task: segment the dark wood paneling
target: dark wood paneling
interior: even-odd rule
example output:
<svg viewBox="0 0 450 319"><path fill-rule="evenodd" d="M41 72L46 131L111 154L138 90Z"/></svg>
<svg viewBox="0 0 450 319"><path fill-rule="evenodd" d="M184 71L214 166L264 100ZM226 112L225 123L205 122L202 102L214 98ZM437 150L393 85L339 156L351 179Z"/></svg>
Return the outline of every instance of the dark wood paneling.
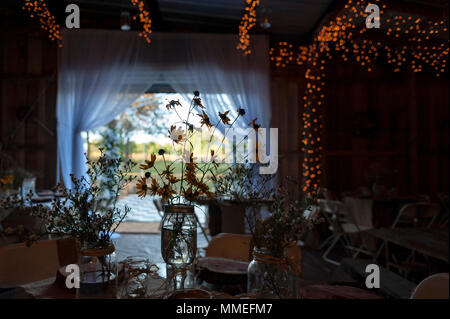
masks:
<svg viewBox="0 0 450 319"><path fill-rule="evenodd" d="M56 183L56 119L55 115L56 91L57 49L55 43L50 41L37 25L31 23L23 24L24 21L6 13L1 16L3 29L8 31L0 33L0 55L1 59L0 72L0 143L6 148L5 153L14 161L3 161L0 170L9 169L14 166L38 173L37 188L50 188ZM26 120L22 118L27 114Z"/></svg>
<svg viewBox="0 0 450 319"><path fill-rule="evenodd" d="M449 192L448 162L449 133L448 120L448 77L437 78L431 74L424 73L414 74L407 72L395 74L389 69L378 68L374 74L369 74L356 65L337 60L329 64L328 71L325 138L326 162L326 175L323 185L338 192L354 190L360 187L369 187L367 173L369 165L376 162L382 165L391 175L388 182L389 186L396 187L401 193L421 193L435 195L439 192ZM371 134L359 136L354 134L353 120L356 112L365 112L376 120L378 128Z"/></svg>

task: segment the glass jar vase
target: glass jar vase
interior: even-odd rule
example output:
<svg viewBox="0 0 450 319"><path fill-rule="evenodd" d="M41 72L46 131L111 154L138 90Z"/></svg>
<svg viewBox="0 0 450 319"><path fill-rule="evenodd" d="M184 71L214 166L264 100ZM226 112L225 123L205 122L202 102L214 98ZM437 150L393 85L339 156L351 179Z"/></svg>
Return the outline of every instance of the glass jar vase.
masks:
<svg viewBox="0 0 450 319"><path fill-rule="evenodd" d="M121 263L123 266L123 271L122 269L123 276L117 276L118 280L117 285L117 293L116 295L118 299L125 299L144 298L148 295L147 289L149 277L150 267L150 263L147 258L143 257L131 256L133 257L128 257Z"/></svg>
<svg viewBox="0 0 450 319"><path fill-rule="evenodd" d="M197 248L197 223L194 212L194 206L190 205L166 205L164 208L164 215L162 220L161 233L161 250L162 256L166 264L166 276L170 287L174 289L182 289L186 287L186 280L190 281L190 270L193 262L196 256Z"/></svg>
<svg viewBox="0 0 450 319"><path fill-rule="evenodd" d="M115 298L115 289L116 267L117 267L116 260L115 248L112 244L104 248L90 248L95 246L85 243L79 252L79 260L78 265L80 269L80 286L77 290L76 295L77 299Z"/></svg>
<svg viewBox="0 0 450 319"><path fill-rule="evenodd" d="M268 250L255 247L253 251L253 260L249 263L248 271L247 292L250 294L255 294L264 299L288 299L297 298L297 279L293 272L291 271L286 259L282 254L274 256L268 252Z"/></svg>

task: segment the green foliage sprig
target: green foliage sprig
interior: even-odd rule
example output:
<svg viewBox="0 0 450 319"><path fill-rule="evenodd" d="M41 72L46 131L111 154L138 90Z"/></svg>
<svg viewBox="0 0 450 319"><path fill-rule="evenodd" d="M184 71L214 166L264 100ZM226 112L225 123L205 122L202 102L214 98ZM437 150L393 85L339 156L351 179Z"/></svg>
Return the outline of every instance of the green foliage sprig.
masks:
<svg viewBox="0 0 450 319"><path fill-rule="evenodd" d="M309 230L317 223L322 221L313 206L317 203L316 198L309 197L302 201L295 199L293 194L289 192L287 187L280 186L275 190L273 198L274 201L270 208L271 215L263 220L259 219L254 209L246 216L255 246L260 249L266 249L272 256L282 256L284 249L292 243L296 243Z"/></svg>
<svg viewBox="0 0 450 319"><path fill-rule="evenodd" d="M130 207L118 208L117 204L121 190L133 180L134 176L130 174L136 164L131 161L124 162L121 158L107 158L101 148L98 160L91 161L87 160L88 167L87 175L77 178L72 173L71 178L73 187L68 189L61 185L57 186L57 190L62 196L53 200L51 206L33 203L31 194L23 198L16 196L9 197L1 202L1 206L7 208L16 207L26 211L32 216L37 217L44 222L44 230L31 234L26 241L30 244L46 235L53 235L59 237L71 237L79 240L81 244L88 244L90 248L104 248L111 244L111 236L130 211ZM112 192L112 196L107 198L101 197L102 189L99 185L101 177L108 173L108 179L102 181Z"/></svg>

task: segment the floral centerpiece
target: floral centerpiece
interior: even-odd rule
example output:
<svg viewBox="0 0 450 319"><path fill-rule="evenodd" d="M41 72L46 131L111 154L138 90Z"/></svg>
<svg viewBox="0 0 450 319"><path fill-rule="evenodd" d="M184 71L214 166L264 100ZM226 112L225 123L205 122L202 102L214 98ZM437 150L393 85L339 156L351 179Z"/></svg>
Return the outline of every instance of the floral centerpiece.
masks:
<svg viewBox="0 0 450 319"><path fill-rule="evenodd" d="M273 182L275 176L270 174L258 174L259 165L256 163L252 164L248 163L238 163L227 168L223 174L213 176L212 178L214 185L216 198L217 197L236 202L254 201L271 199L274 193Z"/></svg>
<svg viewBox="0 0 450 319"><path fill-rule="evenodd" d="M297 254L301 254L297 245L298 240L320 220L312 207L316 201L311 197L302 202L297 200L283 187L278 187L275 191L273 204L270 209L271 215L263 220L259 219L253 214L248 215L248 221L254 245L253 260L249 266L248 273L248 292L258 294L268 298L295 298L297 293L295 275L299 274L301 267L293 256L289 256L286 252L290 250Z"/></svg>
<svg viewBox="0 0 450 319"><path fill-rule="evenodd" d="M126 206L120 209L117 205L121 190L135 178L131 173L132 169L135 164L131 161L124 162L121 158L107 158L101 148L98 160L87 161L88 167L87 174L79 178L71 174L72 188L68 189L61 185L56 188L63 197L54 199L50 206L33 203L31 193L26 197L11 196L1 202L2 207L16 207L43 221L45 227L40 231L27 234L26 242L28 246L39 239L51 235L57 237L68 237L76 239L79 247L80 285L80 291L84 291L86 298L90 295L93 286L89 286L88 283L100 284L106 282L110 282L114 276L114 265L111 261L115 248L111 240L111 236L131 209ZM109 189L112 196L107 199L102 197L102 189L99 185L101 177L108 174L108 179L102 181L103 185ZM20 225L15 229L7 228L6 233L22 232Z"/></svg>
<svg viewBox="0 0 450 319"><path fill-rule="evenodd" d="M218 113L218 123L213 123L203 103L199 92L195 91L187 111L185 119L180 116L178 110L184 106L177 100L172 100L166 105L167 109L175 112L180 121L171 124L168 130L168 136L172 141L173 147L170 156L176 159L170 161L165 150L159 150L158 154L151 154L149 159L139 167L143 170L143 176L137 181L138 196L143 197L149 194L155 196L160 196L165 203L164 209L165 213L162 223L162 230L161 251L169 271L182 274L179 287L183 287L187 268L191 265L196 255L196 245L197 219L194 213L194 201L200 197L214 198L211 182L212 178L218 174L223 167L229 167L219 158L223 155L226 133L219 138L214 134L218 131L233 127L237 120L245 114L245 109L238 108L234 120L230 116L230 110ZM194 117L200 117L200 127L196 127L191 123ZM206 143L195 143L196 139L200 134L200 141L206 132ZM154 165L159 157L164 164L162 169ZM256 125L256 118L250 125ZM176 280L174 280L175 289L178 285Z"/></svg>
<svg viewBox="0 0 450 319"><path fill-rule="evenodd" d="M4 174L0 174L0 194L5 193L12 187L14 179L14 177L12 174L6 173ZM1 199L1 195L0 197Z"/></svg>
<svg viewBox="0 0 450 319"><path fill-rule="evenodd" d="M72 188L68 189L62 185L58 185L56 189L62 196L53 200L51 206L46 206L34 203L29 196L22 198L15 196L11 196L2 201L2 207L16 207L26 210L32 215L45 221L45 230L30 237L29 244L38 239L48 235L59 237L70 237L78 240L81 246L88 245L92 248L104 248L110 245L111 235L126 216L130 210L126 205L123 209L116 206L121 190L135 178L130 174L135 164L131 161L125 163L119 158L107 158L101 148L98 160L87 161L88 166L87 175L79 178L71 174ZM105 199L100 195L103 190L99 186L99 180L104 174L108 174L108 188L113 192L112 200L106 205Z"/></svg>
<svg viewBox="0 0 450 319"><path fill-rule="evenodd" d="M137 185L139 197L144 197L148 194L159 196L170 205L194 202L199 196L215 197L208 184L217 174L219 167L227 164L220 161L219 157L223 149L226 133L222 138L220 142L213 148L214 133L221 128L231 128L239 118L245 115L245 109L237 108L237 116L232 120L229 116L229 110L218 114L220 120L214 124L210 119L200 97L200 93L195 91L185 119L180 117L177 108L184 106L177 100L172 100L166 106L168 110L173 110L179 118L179 122L173 123L168 131L168 136L173 142L173 152L178 155L178 159L170 162L166 158L166 151L161 149L157 154L151 154L150 160L146 160L140 167L144 172L144 176L139 179ZM210 137L207 144L207 155L201 158L195 157L196 152L195 148L203 146L193 144L192 141L197 134L202 134L202 128L207 128ZM201 127L195 127L189 121L195 116L200 117ZM158 170L155 165L158 155L164 164L164 170ZM181 163L178 173L178 178L175 174L176 163ZM255 124L256 118L251 124Z"/></svg>

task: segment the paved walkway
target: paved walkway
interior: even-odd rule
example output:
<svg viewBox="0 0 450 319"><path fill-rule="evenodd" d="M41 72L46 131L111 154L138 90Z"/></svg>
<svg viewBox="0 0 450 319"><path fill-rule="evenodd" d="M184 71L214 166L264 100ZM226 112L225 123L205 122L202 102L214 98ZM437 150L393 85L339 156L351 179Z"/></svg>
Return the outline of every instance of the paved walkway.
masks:
<svg viewBox="0 0 450 319"><path fill-rule="evenodd" d="M161 222L161 217L156 208L153 202L153 197L148 196L144 198L139 198L136 194L132 194L121 198L118 203L118 208L122 208L126 205L131 208L130 212L127 216L124 221L127 222ZM195 212L201 224L204 225L206 221L206 217L207 209L204 205L200 207L195 207Z"/></svg>

